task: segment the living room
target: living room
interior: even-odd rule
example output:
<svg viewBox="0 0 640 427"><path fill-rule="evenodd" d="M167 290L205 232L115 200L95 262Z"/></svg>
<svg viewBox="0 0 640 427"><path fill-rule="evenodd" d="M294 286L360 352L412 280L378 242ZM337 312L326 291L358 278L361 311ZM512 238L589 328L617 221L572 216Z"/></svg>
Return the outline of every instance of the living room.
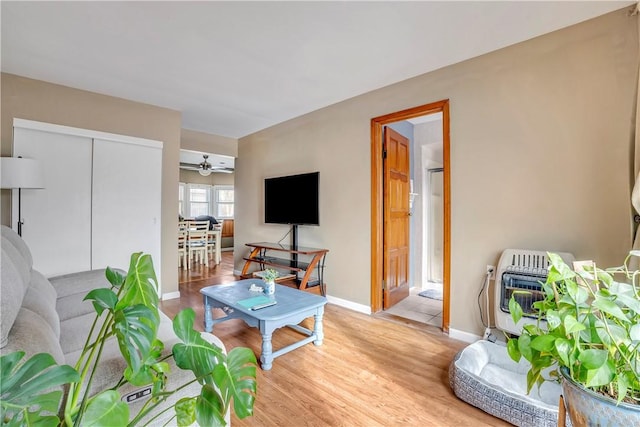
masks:
<svg viewBox="0 0 640 427"><path fill-rule="evenodd" d="M265 177L314 171L321 172L320 227L300 227L300 241L306 246L329 248L325 277L329 302L366 314L371 313L371 239L371 120L375 117L442 100L449 100L451 134L450 337L471 342L484 332L476 299L485 265L495 265L504 248L516 247L573 252L577 259L590 258L603 265L615 265L632 246L629 199L633 175L631 147L638 60L638 20L627 12L632 2L622 2L608 13L474 57L462 57L454 63L346 98L245 134L220 134L185 128L186 111L147 102L135 94L110 93L76 87L72 78L53 81L20 73L3 59L2 88L1 156L11 156L13 120L19 118L163 141L161 255L162 294L169 297L179 294L178 277L176 238L180 148L236 156L235 199L234 268L241 270L247 242L279 240L288 227L263 224L262 183ZM11 225L9 191L2 190L2 224ZM13 39L6 36L3 22L3 57ZM2 19L7 19L11 4L3 2ZM281 95L293 99L302 94Z"/></svg>

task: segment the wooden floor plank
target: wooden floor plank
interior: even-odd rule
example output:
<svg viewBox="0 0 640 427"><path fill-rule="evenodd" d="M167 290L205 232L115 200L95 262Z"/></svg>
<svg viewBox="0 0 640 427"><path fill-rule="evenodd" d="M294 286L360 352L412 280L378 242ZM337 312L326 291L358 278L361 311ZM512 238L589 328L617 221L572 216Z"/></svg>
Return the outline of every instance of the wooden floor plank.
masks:
<svg viewBox="0 0 640 427"><path fill-rule="evenodd" d="M504 426L508 424L458 399L452 392L448 383L448 367L457 351L464 348L466 344L449 338L436 328L415 328L379 317L366 315L328 303L325 310L324 323L325 338L322 347L309 344L275 359L271 371L258 370L258 393L253 416L245 419L232 418L232 426L367 426ZM191 307L196 311L196 328L203 329L202 298L199 291L202 287L234 280L232 252L224 252L221 266L200 267L190 272L181 272L180 299L163 301L160 308L172 318L180 309ZM248 327L240 318L215 325L214 333L223 341L228 350L237 346L249 347L259 356L262 338L256 329ZM275 331L272 339L275 350L300 338L300 334L286 327ZM312 318L302 322L308 328L312 328Z"/></svg>

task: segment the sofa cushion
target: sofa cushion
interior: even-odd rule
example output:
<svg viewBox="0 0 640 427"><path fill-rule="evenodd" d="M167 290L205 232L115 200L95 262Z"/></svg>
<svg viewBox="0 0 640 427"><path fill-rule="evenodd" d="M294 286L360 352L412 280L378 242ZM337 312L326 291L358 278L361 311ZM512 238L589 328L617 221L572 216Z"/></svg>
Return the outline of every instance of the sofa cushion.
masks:
<svg viewBox="0 0 640 427"><path fill-rule="evenodd" d="M26 308L20 308L12 329L9 335L7 345L0 350L0 354L6 354L17 351L24 351L27 358L39 353L47 352L51 354L58 364L65 364L65 358L57 338L52 330L44 319L36 313Z"/></svg>
<svg viewBox="0 0 640 427"><path fill-rule="evenodd" d="M111 286L106 278L104 269L95 270L48 278L57 293L58 299L56 305L56 309L61 320L63 321L94 312L92 304L84 299L87 293L93 289Z"/></svg>
<svg viewBox="0 0 640 427"><path fill-rule="evenodd" d="M20 276L20 280L13 283L23 285L23 292L25 292L29 284L32 270L31 266L16 247L6 238L2 238L0 245L2 249L6 254L6 261L12 263L14 267Z"/></svg>
<svg viewBox="0 0 640 427"><path fill-rule="evenodd" d="M30 250L22 238L12 229L4 225L0 226L0 234L3 240L7 240L16 248L27 264L29 269L31 269L33 264L33 259Z"/></svg>
<svg viewBox="0 0 640 427"><path fill-rule="evenodd" d="M31 283L23 299L22 306L31 310L39 314L47 323L51 328L58 340L60 336L60 320L56 308L56 293L49 281L41 274L35 270L32 270Z"/></svg>
<svg viewBox="0 0 640 427"><path fill-rule="evenodd" d="M1 248L0 271L0 291L2 308L0 311L0 349L7 345L8 337L23 301L26 285L23 283L24 279L23 275L19 272L5 248Z"/></svg>
<svg viewBox="0 0 640 427"><path fill-rule="evenodd" d="M96 312L92 312L80 316L65 320L60 321L60 346L66 358L68 354L82 349L84 346L96 316ZM99 326L103 323L107 313L103 313L103 315L99 321ZM94 329L94 334L97 334L99 327Z"/></svg>

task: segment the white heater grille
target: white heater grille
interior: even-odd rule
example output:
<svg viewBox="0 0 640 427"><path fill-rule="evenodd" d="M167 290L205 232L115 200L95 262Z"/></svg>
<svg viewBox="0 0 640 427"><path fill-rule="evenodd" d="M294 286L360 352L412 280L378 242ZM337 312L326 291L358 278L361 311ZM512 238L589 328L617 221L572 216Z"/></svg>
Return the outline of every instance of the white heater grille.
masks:
<svg viewBox="0 0 640 427"><path fill-rule="evenodd" d="M549 263L547 252L543 251L516 249L507 249L502 254L497 268L494 291L495 301L495 323L497 328L512 334L519 335L524 325L528 323L536 323L537 316L532 306L534 302L542 299L542 283L546 280ZM524 316L518 324L513 323L509 310L509 300L515 291L528 291L524 293L516 293L515 298L523 308ZM558 253L566 263L571 264L574 259L573 255L566 253Z"/></svg>

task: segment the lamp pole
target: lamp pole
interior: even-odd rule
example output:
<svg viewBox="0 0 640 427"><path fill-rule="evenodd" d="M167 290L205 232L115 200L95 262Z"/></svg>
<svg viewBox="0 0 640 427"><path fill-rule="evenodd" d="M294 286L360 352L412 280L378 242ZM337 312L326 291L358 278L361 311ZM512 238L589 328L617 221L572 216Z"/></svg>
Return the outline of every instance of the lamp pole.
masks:
<svg viewBox="0 0 640 427"><path fill-rule="evenodd" d="M23 225L21 214L21 188L18 188L18 220L17 227L18 235L22 237L22 223Z"/></svg>

